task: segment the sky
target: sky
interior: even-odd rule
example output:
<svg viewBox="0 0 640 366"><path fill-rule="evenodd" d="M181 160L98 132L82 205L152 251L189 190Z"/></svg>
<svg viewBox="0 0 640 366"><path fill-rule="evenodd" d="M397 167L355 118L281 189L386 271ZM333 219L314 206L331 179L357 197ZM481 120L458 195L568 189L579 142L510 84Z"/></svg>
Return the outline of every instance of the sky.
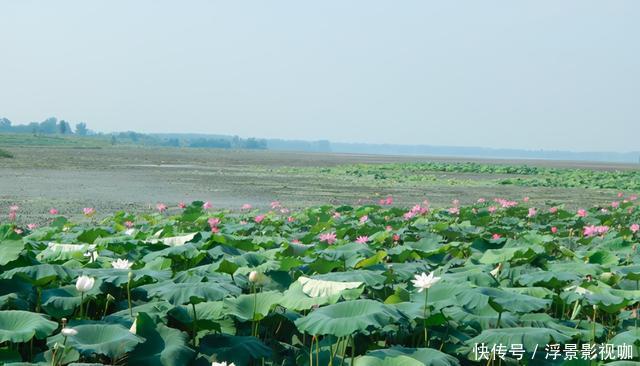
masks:
<svg viewBox="0 0 640 366"><path fill-rule="evenodd" d="M414 144L582 151L639 151L640 112L640 1L545 0L517 1L380 1L376 0L268 1L169 1L151 0L69 1L0 1L0 116L22 124L53 116L73 122L83 121L97 131L182 132L347 142Z"/></svg>

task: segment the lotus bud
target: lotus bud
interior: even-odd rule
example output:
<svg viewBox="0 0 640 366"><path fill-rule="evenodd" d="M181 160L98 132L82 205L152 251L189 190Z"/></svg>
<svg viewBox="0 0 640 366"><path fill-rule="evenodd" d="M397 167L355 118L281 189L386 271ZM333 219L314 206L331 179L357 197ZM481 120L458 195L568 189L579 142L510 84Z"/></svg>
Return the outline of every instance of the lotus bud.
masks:
<svg viewBox="0 0 640 366"><path fill-rule="evenodd" d="M618 278L619 277L615 274L611 272L605 272L600 275L600 280L610 285L614 284L617 282Z"/></svg>
<svg viewBox="0 0 640 366"><path fill-rule="evenodd" d="M249 281L254 284L258 286L261 286L267 284L269 280L267 276L260 272L254 271L252 271L249 275Z"/></svg>
<svg viewBox="0 0 640 366"><path fill-rule="evenodd" d="M133 324L132 325L129 330L131 333L136 334L137 328L137 316L134 320Z"/></svg>
<svg viewBox="0 0 640 366"><path fill-rule="evenodd" d="M83 293L91 290L93 287L95 283L95 279L91 277L84 275L83 275L79 277L78 278L76 282L76 288L79 292Z"/></svg>
<svg viewBox="0 0 640 366"><path fill-rule="evenodd" d="M64 328L61 330L61 334L65 337L69 337L74 336L78 334L77 330L76 330L72 328Z"/></svg>

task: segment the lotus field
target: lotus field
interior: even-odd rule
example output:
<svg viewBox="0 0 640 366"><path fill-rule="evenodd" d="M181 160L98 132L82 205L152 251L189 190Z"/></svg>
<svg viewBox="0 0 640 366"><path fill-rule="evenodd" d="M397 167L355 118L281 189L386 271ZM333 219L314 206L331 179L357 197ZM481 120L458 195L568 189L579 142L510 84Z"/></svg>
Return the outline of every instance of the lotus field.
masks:
<svg viewBox="0 0 640 366"><path fill-rule="evenodd" d="M46 224L19 226L21 207L12 206L0 225L0 364L13 365L310 365L396 365L627 364L639 360L640 254L638 250L640 214L635 196L621 194L603 200L614 201L604 206L577 209L556 205L535 205L527 199L481 199L468 206L455 201L441 210L423 202L409 208L395 207L391 197L363 206L323 206L290 211L275 201L270 210L256 210L246 204L240 211L216 210L208 202L174 205L159 204L154 212L135 214L120 212L107 216L88 207L79 215L51 209Z"/></svg>

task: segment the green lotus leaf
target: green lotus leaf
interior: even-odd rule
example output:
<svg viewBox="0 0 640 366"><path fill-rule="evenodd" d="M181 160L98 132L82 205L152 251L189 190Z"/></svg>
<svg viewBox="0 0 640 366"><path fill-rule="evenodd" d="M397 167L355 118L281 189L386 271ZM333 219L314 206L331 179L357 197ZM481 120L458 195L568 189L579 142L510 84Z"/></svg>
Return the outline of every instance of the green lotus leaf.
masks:
<svg viewBox="0 0 640 366"><path fill-rule="evenodd" d="M42 262L49 263L51 262L66 261L73 259L80 260L84 260L84 254L90 249L95 249L95 246L90 244L70 244L56 243L50 242L46 249L37 254L36 259Z"/></svg>
<svg viewBox="0 0 640 366"><path fill-rule="evenodd" d="M238 294L241 290L232 285L212 282L174 283L170 281L166 281L148 289L147 294L151 297L157 297L165 300L175 305L180 305L190 303L196 303L206 301L219 301L226 297Z"/></svg>
<svg viewBox="0 0 640 366"><path fill-rule="evenodd" d="M308 310L314 307L330 304L334 304L342 298L346 300L352 300L358 298L363 291L365 287L360 287L348 290L344 290L339 293L334 294L330 296L316 297L311 297L304 293L300 282L296 281L290 285L289 289L284 292L281 300L280 305L288 309L299 311Z"/></svg>
<svg viewBox="0 0 640 366"><path fill-rule="evenodd" d="M134 315L138 313L144 313L152 318L156 323L163 319L165 319L167 314L174 306L163 300L159 300L132 307L132 312ZM111 323L116 323L130 325L132 321L129 310L128 308L113 313L105 317L104 321Z"/></svg>
<svg viewBox="0 0 640 366"><path fill-rule="evenodd" d="M386 279L386 277L376 271L368 270L353 270L346 272L334 272L313 276L311 279L328 281L347 282L363 282L367 286L376 289L382 288Z"/></svg>
<svg viewBox="0 0 640 366"><path fill-rule="evenodd" d="M19 257L25 246L24 240L2 240L0 243L0 266L3 266L15 260Z"/></svg>
<svg viewBox="0 0 640 366"><path fill-rule="evenodd" d="M373 300L364 299L348 301L326 306L313 311L306 316L294 321L299 331L314 335L333 335L339 337L353 334L357 332L369 333L374 330L379 329L389 324L399 320L403 317L399 311L392 307Z"/></svg>
<svg viewBox="0 0 640 366"><path fill-rule="evenodd" d="M254 337L244 336L232 336L224 334L214 334L203 337L200 341L199 348L199 352L210 357L210 361L216 361L220 362L224 361L229 363L233 362L237 365L248 365L254 360L258 360L262 358L269 358L272 354L272 350L258 339Z"/></svg>
<svg viewBox="0 0 640 366"><path fill-rule="evenodd" d="M250 320L255 321L260 320L267 316L272 307L283 299L282 293L275 291L271 291L267 292L262 292L254 294L241 295L236 298L232 298L224 299L224 306L229 315L233 315L239 319L246 321Z"/></svg>
<svg viewBox="0 0 640 366"><path fill-rule="evenodd" d="M129 274L131 272L133 281L138 281L146 277L154 281L162 281L169 280L172 274L170 270L160 270L138 269L134 270L109 268L85 268L73 271L77 275L85 275L99 279L103 282L112 284L118 287L128 284Z"/></svg>
<svg viewBox="0 0 640 366"><path fill-rule="evenodd" d="M484 344L490 348L495 345L505 345L522 344L524 349L528 352L532 352L541 345L557 343L562 344L571 340L571 337L556 330L544 328L522 327L512 328L488 329L483 331L479 335L468 340L466 343L471 348L477 344ZM470 355L473 356L473 351Z"/></svg>
<svg viewBox="0 0 640 366"><path fill-rule="evenodd" d="M44 338L50 335L54 330L58 328L58 324L49 320L42 315L26 311L15 310L0 311L0 343L5 342L20 343L29 341L33 338L40 339Z"/></svg>
<svg viewBox="0 0 640 366"><path fill-rule="evenodd" d="M72 327L77 331L77 335L68 337L67 344L79 351L82 355L89 356L93 354L104 355L112 359L119 357L133 350L139 344L144 342L144 338L134 335L130 330L119 324L99 324L83 324ZM57 342L63 344L63 336L59 334L49 338L47 343L50 347Z"/></svg>
<svg viewBox="0 0 640 366"><path fill-rule="evenodd" d="M72 315L77 307L80 307L81 299L80 293L76 290L75 285L66 286L42 291L42 307L47 313L55 318L60 318Z"/></svg>
<svg viewBox="0 0 640 366"><path fill-rule="evenodd" d="M20 267L14 268L5 272L0 277L6 279L11 279L15 277L19 278L36 286L42 286L54 280L58 279L66 282L71 276L71 270L60 265L46 264L41 264L24 267Z"/></svg>
<svg viewBox="0 0 640 366"><path fill-rule="evenodd" d="M448 317L459 323L467 325L479 331L498 327L498 321L499 313L489 305L480 308L470 309L463 307L456 306L443 309L443 313ZM500 327L506 328L518 326L518 318L509 312L504 312L500 317Z"/></svg>
<svg viewBox="0 0 640 366"><path fill-rule="evenodd" d="M144 343L138 344L129 357L129 364L135 365L148 366L162 365L163 366L185 366L193 359L195 353L187 344L187 335L179 330L168 327L161 323L156 324L151 317L144 313L140 313L137 317L136 324L136 334L145 339Z"/></svg>
<svg viewBox="0 0 640 366"><path fill-rule="evenodd" d="M363 284L363 282L347 282L329 281L319 280L301 276L297 280L302 286L302 291L308 296L313 298L333 296L338 294L345 290L357 288Z"/></svg>
<svg viewBox="0 0 640 366"><path fill-rule="evenodd" d="M410 360L419 361L417 365L434 366L456 366L460 364L455 357L451 356L432 348L413 348L395 347L393 348L377 350L368 352L365 356L356 359L355 366L364 365L394 365L392 364L402 365L397 361L405 361L410 365L415 364ZM376 363L370 358L373 358L384 361L383 363Z"/></svg>
<svg viewBox="0 0 640 366"><path fill-rule="evenodd" d="M392 356L386 357L382 359L377 357L369 356L364 355L357 358L354 362L354 366L424 366L425 364L415 359L408 356L402 355Z"/></svg>

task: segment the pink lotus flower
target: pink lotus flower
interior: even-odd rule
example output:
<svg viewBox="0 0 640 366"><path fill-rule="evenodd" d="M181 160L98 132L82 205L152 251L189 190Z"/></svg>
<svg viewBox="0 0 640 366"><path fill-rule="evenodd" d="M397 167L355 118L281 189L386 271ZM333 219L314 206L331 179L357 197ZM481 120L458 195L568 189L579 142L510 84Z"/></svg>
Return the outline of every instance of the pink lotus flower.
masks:
<svg viewBox="0 0 640 366"><path fill-rule="evenodd" d="M319 239L320 237L320 241L324 241L329 244L331 244L335 243L337 239L335 231L330 233L320 234Z"/></svg>
<svg viewBox="0 0 640 366"><path fill-rule="evenodd" d="M213 227L211 227L211 232L214 233L219 233L220 230L219 227L215 226Z"/></svg>
<svg viewBox="0 0 640 366"><path fill-rule="evenodd" d="M400 235L396 234L393 235L393 240L394 242L398 242L400 239Z"/></svg>
<svg viewBox="0 0 640 366"><path fill-rule="evenodd" d="M299 244L302 242L298 239L294 239L293 238L292 243Z"/></svg>
<svg viewBox="0 0 640 366"><path fill-rule="evenodd" d="M386 231L392 231L393 228L391 227L393 226L387 225L385 228Z"/></svg>
<svg viewBox="0 0 640 366"><path fill-rule="evenodd" d="M359 219L359 221L362 225L363 224L367 222L369 218L367 217L369 216L365 215L363 216Z"/></svg>
<svg viewBox="0 0 640 366"><path fill-rule="evenodd" d="M557 213L558 212L558 208L554 207L551 207L549 210L550 213L553 214Z"/></svg>
<svg viewBox="0 0 640 366"><path fill-rule="evenodd" d="M636 195L632 195L629 197L629 201L636 201L638 198L638 196Z"/></svg>
<svg viewBox="0 0 640 366"><path fill-rule="evenodd" d="M388 205L392 205L394 201L392 196L387 196L387 198L385 200L385 204Z"/></svg>
<svg viewBox="0 0 640 366"><path fill-rule="evenodd" d="M278 201L275 201L271 202L271 207L272 209L276 209L281 207L281 203Z"/></svg>
<svg viewBox="0 0 640 366"><path fill-rule="evenodd" d="M128 220L124 222L124 226L130 229L134 226L134 223L133 222Z"/></svg>
<svg viewBox="0 0 640 366"><path fill-rule="evenodd" d="M618 198L620 198L624 196L623 192L619 192L617 195Z"/></svg>
<svg viewBox="0 0 640 366"><path fill-rule="evenodd" d="M618 208L620 204L621 203L617 201L613 201L611 204L611 207L614 208Z"/></svg>
<svg viewBox="0 0 640 366"><path fill-rule="evenodd" d="M491 207L487 207L489 208L487 209L490 214L492 214L496 212L497 211L497 207L493 206L489 206Z"/></svg>
<svg viewBox="0 0 640 366"><path fill-rule="evenodd" d="M242 225L246 225L248 222L245 220L241 220L239 223Z"/></svg>
<svg viewBox="0 0 640 366"><path fill-rule="evenodd" d="M257 215L254 219L254 223L255 222L259 224L260 223L265 219L266 215L262 214L261 215Z"/></svg>
<svg viewBox="0 0 640 366"><path fill-rule="evenodd" d="M498 198L494 200L500 204L502 208L506 208L515 207L518 203L515 201L505 200L507 199L504 199Z"/></svg>
<svg viewBox="0 0 640 366"><path fill-rule="evenodd" d="M530 208L529 208L527 217L531 218L536 216L537 215L537 211L536 208L532 208L534 207Z"/></svg>
<svg viewBox="0 0 640 366"><path fill-rule="evenodd" d="M84 208L83 209L83 214L88 217L89 217L93 216L96 212L94 208L86 207Z"/></svg>
<svg viewBox="0 0 640 366"><path fill-rule="evenodd" d="M291 216L290 216L288 217L287 218L287 222L291 223L295 221L295 218Z"/></svg>
<svg viewBox="0 0 640 366"><path fill-rule="evenodd" d="M556 234L558 230L557 227L556 228L555 226L551 228L551 232L554 234Z"/></svg>
<svg viewBox="0 0 640 366"><path fill-rule="evenodd" d="M161 213L165 212L167 210L167 206L163 203L160 203L156 204L156 209Z"/></svg>
<svg viewBox="0 0 640 366"><path fill-rule="evenodd" d="M630 230L634 233L638 232L640 229L640 225L636 223L635 223L630 226Z"/></svg>
<svg viewBox="0 0 640 366"><path fill-rule="evenodd" d="M609 228L608 226L596 226L593 225L589 226L585 226L583 229L583 235L586 237L590 237L596 235L596 234L603 235L607 232L608 232Z"/></svg>
<svg viewBox="0 0 640 366"><path fill-rule="evenodd" d="M495 232L492 236L493 241L494 240L497 240L501 238L501 235L496 233Z"/></svg>
<svg viewBox="0 0 640 366"><path fill-rule="evenodd" d="M530 198L528 197L524 197L523 200L525 203L528 202L529 202Z"/></svg>
<svg viewBox="0 0 640 366"><path fill-rule="evenodd" d="M252 205L247 203L246 203L241 206L241 210L250 210L252 209Z"/></svg>
<svg viewBox="0 0 640 366"><path fill-rule="evenodd" d="M182 202L180 202L179 201L178 206L181 209L185 209L187 207L186 203Z"/></svg>
<svg viewBox="0 0 640 366"><path fill-rule="evenodd" d="M49 211L50 214L53 215L58 215L59 213L59 211L55 208L51 208Z"/></svg>
<svg viewBox="0 0 640 366"><path fill-rule="evenodd" d="M369 241L369 237L367 236L358 236L356 239L356 243L365 244Z"/></svg>
<svg viewBox="0 0 640 366"><path fill-rule="evenodd" d="M12 205L9 207L9 211L12 212L17 212L19 210L19 206L17 205Z"/></svg>
<svg viewBox="0 0 640 366"><path fill-rule="evenodd" d="M341 216L342 215L338 212L334 212L333 217L332 215L333 219L339 219Z"/></svg>
<svg viewBox="0 0 640 366"><path fill-rule="evenodd" d="M458 215L460 211L458 207L452 207L448 209L448 213L452 215Z"/></svg>
<svg viewBox="0 0 640 366"><path fill-rule="evenodd" d="M477 201L477 203L481 204L486 202L487 201L483 198L479 198Z"/></svg>
<svg viewBox="0 0 640 366"><path fill-rule="evenodd" d="M14 231L15 233L19 235L23 233L23 230L19 228L15 228Z"/></svg>
<svg viewBox="0 0 640 366"><path fill-rule="evenodd" d="M416 216L416 213L413 211L407 211L403 216L403 217L405 220L409 220Z"/></svg>
<svg viewBox="0 0 640 366"><path fill-rule="evenodd" d="M9 216L8 214L9 221L15 221L17 216L16 212L14 211L10 211Z"/></svg>
<svg viewBox="0 0 640 366"><path fill-rule="evenodd" d="M210 201L206 201L203 205L202 207L207 210L213 208L213 206L211 202Z"/></svg>
<svg viewBox="0 0 640 366"><path fill-rule="evenodd" d="M585 237L589 237L593 236L597 234L597 230L595 225L590 225L592 226L585 226L583 229L583 234Z"/></svg>
<svg viewBox="0 0 640 366"><path fill-rule="evenodd" d="M31 223L27 225L27 228L31 231L35 230L38 226L38 225L34 223Z"/></svg>
<svg viewBox="0 0 640 366"><path fill-rule="evenodd" d="M577 211L577 215L580 217L586 217L587 215L587 211L584 209L580 209Z"/></svg>
<svg viewBox="0 0 640 366"><path fill-rule="evenodd" d="M458 207L460 205L460 201L458 199L454 199L452 202L452 204L454 207Z"/></svg>
<svg viewBox="0 0 640 366"><path fill-rule="evenodd" d="M212 228L217 227L220 223L221 222L219 218L209 218L208 221L207 221L211 229Z"/></svg>

